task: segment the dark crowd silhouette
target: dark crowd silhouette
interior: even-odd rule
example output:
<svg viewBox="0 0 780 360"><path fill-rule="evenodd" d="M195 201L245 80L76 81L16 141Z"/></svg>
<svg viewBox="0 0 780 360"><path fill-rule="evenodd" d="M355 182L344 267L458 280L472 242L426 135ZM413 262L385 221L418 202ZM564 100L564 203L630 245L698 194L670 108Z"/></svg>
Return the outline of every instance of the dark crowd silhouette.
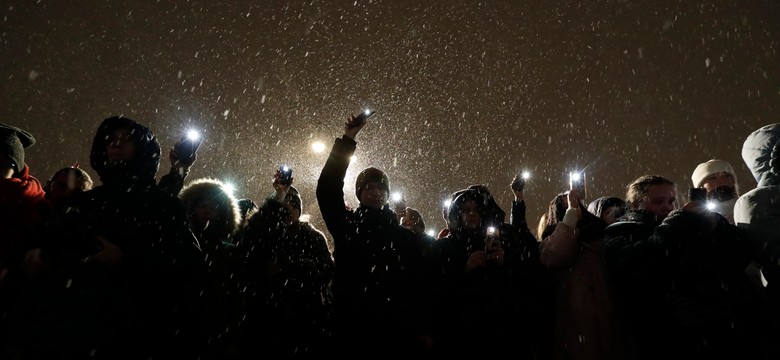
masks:
<svg viewBox="0 0 780 360"><path fill-rule="evenodd" d="M353 187L359 206L348 207L344 181L361 129L369 124L368 114L349 117L344 123L344 136L336 138L316 185L316 199L330 237L312 225L303 209L314 196L297 191L290 168L277 169L272 184L273 195L261 200L236 198L225 183L209 177L187 179L196 160L200 140L183 138L164 153L152 129L125 117L108 117L95 131L89 163L100 179L96 182L78 165L63 167L43 183L34 177L23 155L37 140L26 130L0 123L0 359L245 359L307 357L424 358L508 356L517 359L780 359L780 184L780 124L771 124L746 134L741 154L759 186L741 195L731 163L711 158L694 169L686 203L678 205L678 185L661 175L641 175L626 186L626 194L607 194L588 203L583 182L573 177L570 190L554 195L538 224L527 223L523 174L506 181L514 196L508 215L484 184L464 184L441 211L445 229L431 229L418 211L401 199L390 199L392 178L375 166L361 170ZM157 180L165 154L172 168Z"/></svg>

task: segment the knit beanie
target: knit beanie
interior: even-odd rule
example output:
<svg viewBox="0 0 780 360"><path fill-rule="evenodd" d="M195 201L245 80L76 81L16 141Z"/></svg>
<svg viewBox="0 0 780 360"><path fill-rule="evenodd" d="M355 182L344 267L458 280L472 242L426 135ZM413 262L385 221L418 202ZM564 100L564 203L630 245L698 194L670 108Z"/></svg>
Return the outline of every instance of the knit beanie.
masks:
<svg viewBox="0 0 780 360"><path fill-rule="evenodd" d="M302 213L302 197L301 197L299 192L295 187L291 186L290 187L285 198L286 201L296 208Z"/></svg>
<svg viewBox="0 0 780 360"><path fill-rule="evenodd" d="M369 167L365 169L357 176L355 186L357 199L360 200L360 194L366 185L371 182L375 182L379 183L384 186L386 192L390 193L389 179L384 172L374 167Z"/></svg>
<svg viewBox="0 0 780 360"><path fill-rule="evenodd" d="M15 169L15 174L23 170L25 165L24 160L24 149L34 144L35 144L35 138L28 132L16 127L0 123L0 155L10 159Z"/></svg>
<svg viewBox="0 0 780 360"><path fill-rule="evenodd" d="M714 174L723 172L731 174L736 179L736 175L732 166L724 160L716 159L712 159L704 163L699 164L694 171L691 177L694 189L701 187L706 178Z"/></svg>

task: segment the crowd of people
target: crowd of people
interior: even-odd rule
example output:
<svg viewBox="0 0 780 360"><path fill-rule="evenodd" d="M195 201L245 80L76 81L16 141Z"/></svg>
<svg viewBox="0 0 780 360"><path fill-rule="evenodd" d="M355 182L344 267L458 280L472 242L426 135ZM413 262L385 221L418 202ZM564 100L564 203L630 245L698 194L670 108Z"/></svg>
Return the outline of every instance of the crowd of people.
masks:
<svg viewBox="0 0 780 360"><path fill-rule="evenodd" d="M416 209L390 201L391 177L373 166L360 171L354 186L358 207L345 206L344 179L361 130L370 122L354 116L344 122L344 135L336 139L316 185L316 198L329 236L312 226L304 212L304 197L280 169L272 181L273 195L259 201L236 198L222 181L211 178L186 179L197 156L197 144L178 143L166 153L172 169L157 180L163 152L153 130L126 117L109 117L96 129L89 164L99 176L99 185L79 166L64 167L41 184L24 161L25 149L35 144L35 136L22 129L0 123L0 359L252 359L265 357L334 356L400 357L508 356L521 359L589 359L728 358L777 359L780 352L780 264L780 124L767 125L747 135L741 153L759 186L741 196L732 164L716 158L703 162L693 171L687 204L678 205L678 185L661 175L642 175L627 185L625 197L607 195L587 203L579 186L555 195L536 226L528 226L522 175L508 184L515 196L508 216L485 185L468 185L453 194L442 215L447 225L436 237L427 234L424 219Z"/></svg>

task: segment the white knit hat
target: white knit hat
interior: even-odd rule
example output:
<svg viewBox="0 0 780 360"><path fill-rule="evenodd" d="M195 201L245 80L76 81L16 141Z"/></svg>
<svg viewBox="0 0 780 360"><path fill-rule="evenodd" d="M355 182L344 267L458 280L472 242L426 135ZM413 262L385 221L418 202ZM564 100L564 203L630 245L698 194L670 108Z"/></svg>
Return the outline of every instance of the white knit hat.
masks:
<svg viewBox="0 0 780 360"><path fill-rule="evenodd" d="M704 163L699 164L694 171L691 177L692 182L695 188L701 187L705 179L711 175L723 172L733 175L736 183L736 175L732 166L727 161L718 159L712 159Z"/></svg>

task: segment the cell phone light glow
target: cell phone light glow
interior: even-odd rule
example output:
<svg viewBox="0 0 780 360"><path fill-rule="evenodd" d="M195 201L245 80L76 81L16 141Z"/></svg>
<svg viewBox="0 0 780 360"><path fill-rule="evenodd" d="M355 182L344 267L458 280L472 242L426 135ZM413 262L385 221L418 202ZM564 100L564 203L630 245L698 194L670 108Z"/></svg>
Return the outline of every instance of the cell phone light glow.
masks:
<svg viewBox="0 0 780 360"><path fill-rule="evenodd" d="M529 171L523 171L521 175L522 179L527 180L530 178L531 174Z"/></svg>
<svg viewBox="0 0 780 360"><path fill-rule="evenodd" d="M187 138L190 140L194 141L199 139L200 137L200 133L196 130L195 130L192 129L187 131Z"/></svg>
<svg viewBox="0 0 780 360"><path fill-rule="evenodd" d="M445 208L449 208L451 205L452 201L449 199L445 200L444 200L443 204Z"/></svg>
<svg viewBox="0 0 780 360"><path fill-rule="evenodd" d="M392 194L392 197L391 197L394 202L398 202L402 200L402 194L400 192L396 192Z"/></svg>
<svg viewBox="0 0 780 360"><path fill-rule="evenodd" d="M570 176L570 180L575 181L579 181L581 177L581 174L578 172L572 172L568 175Z"/></svg>
<svg viewBox="0 0 780 360"><path fill-rule="evenodd" d="M282 166L282 171L284 172L288 172L290 170L289 166L285 165Z"/></svg>
<svg viewBox="0 0 780 360"><path fill-rule="evenodd" d="M370 115L371 111L370 109L365 109L364 112L365 115Z"/></svg>
<svg viewBox="0 0 780 360"><path fill-rule="evenodd" d="M234 184L228 182L224 182L223 185L224 190L229 194L233 195L236 189Z"/></svg>
<svg viewBox="0 0 780 360"><path fill-rule="evenodd" d="M487 234L493 236L491 235L495 235L496 231L496 228L492 226L491 226L487 228Z"/></svg>
<svg viewBox="0 0 780 360"><path fill-rule="evenodd" d="M708 201L706 204L706 209L710 211L714 211L716 209L717 205L716 203L712 201Z"/></svg>

